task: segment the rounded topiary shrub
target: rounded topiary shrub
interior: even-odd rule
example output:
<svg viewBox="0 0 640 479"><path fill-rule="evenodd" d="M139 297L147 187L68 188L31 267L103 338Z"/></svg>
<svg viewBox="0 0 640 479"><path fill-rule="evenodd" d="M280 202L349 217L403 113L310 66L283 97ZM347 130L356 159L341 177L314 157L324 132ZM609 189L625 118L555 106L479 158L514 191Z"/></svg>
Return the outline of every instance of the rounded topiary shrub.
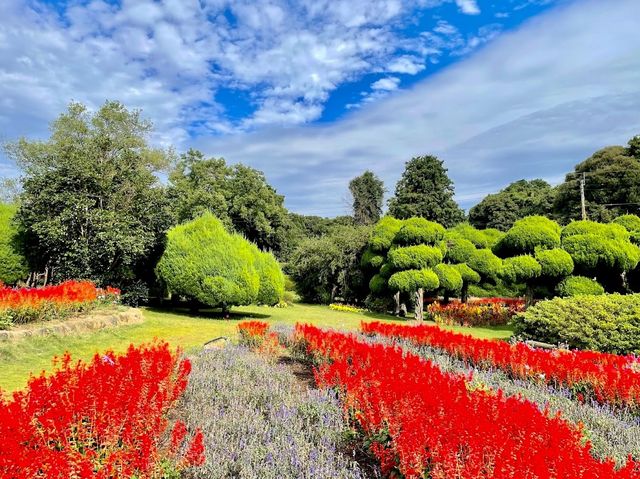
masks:
<svg viewBox="0 0 640 479"><path fill-rule="evenodd" d="M562 281L557 287L557 291L559 295L563 297L585 295L601 295L605 293L603 286L599 284L596 280L582 276L569 276Z"/></svg>
<svg viewBox="0 0 640 479"><path fill-rule="evenodd" d="M461 274L454 266L442 263L436 265L433 269L439 280L439 287L446 293L456 294L461 291L463 284L463 279Z"/></svg>
<svg viewBox="0 0 640 479"><path fill-rule="evenodd" d="M280 267L270 259L270 255L257 257L257 248L241 236L228 233L221 222L209 212L196 219L174 227L167 234L167 242L165 250L156 268L156 273L171 293L187 296L209 306L225 308L232 305L245 305L258 301L260 293L270 303L284 286L284 278L274 270ZM264 285L261 291L261 277L265 281L275 280L275 285Z"/></svg>
<svg viewBox="0 0 640 479"><path fill-rule="evenodd" d="M397 233L403 225L403 221L389 216L385 216L377 222L373 228L369 242L371 249L376 252L384 252L390 248Z"/></svg>
<svg viewBox="0 0 640 479"><path fill-rule="evenodd" d="M623 226L627 231L631 232L640 231L640 218L636 215L630 214L626 214L628 215L623 215L618 217L613 220L613 223Z"/></svg>
<svg viewBox="0 0 640 479"><path fill-rule="evenodd" d="M525 282L538 277L542 274L542 267L535 258L529 255L521 255L519 256L511 257L504 260L503 264L502 275L503 279L511 283L516 283Z"/></svg>
<svg viewBox="0 0 640 479"><path fill-rule="evenodd" d="M377 270L381 267L385 260L384 256L381 255L375 252L370 248L367 248L364 252L361 259L360 263L362 267Z"/></svg>
<svg viewBox="0 0 640 479"><path fill-rule="evenodd" d="M275 258L271 253L261 251L256 247L252 245L254 250L254 264L258 272L260 283L258 293L254 303L272 306L278 304L283 300L285 292L285 277L279 264Z"/></svg>
<svg viewBox="0 0 640 479"><path fill-rule="evenodd" d="M468 265L482 276L486 278L494 280L498 278L501 273L503 265L503 261L498 257L489 249L479 249L473 253L467 262Z"/></svg>
<svg viewBox="0 0 640 479"><path fill-rule="evenodd" d="M573 221L563 228L561 236L563 240L568 237L580 235L591 234L610 239L628 241L630 236L629 233L624 226L614 223L604 224L586 220L576 220L578 221Z"/></svg>
<svg viewBox="0 0 640 479"><path fill-rule="evenodd" d="M466 264L465 263L455 264L451 265L451 267L455 268L461 276L463 281L469 283L476 283L480 282L481 278L479 274Z"/></svg>
<svg viewBox="0 0 640 479"><path fill-rule="evenodd" d="M427 269L423 269L419 270L406 270L395 273L389 278L388 283L390 289L394 291L408 292L409 293L418 291L421 288L426 291L432 291L438 289L439 285L439 279L434 271Z"/></svg>
<svg viewBox="0 0 640 479"><path fill-rule="evenodd" d="M418 269L429 268L434 266L442 261L443 257L441 250L438 247L421 244L418 245L394 248L389 251L388 256L388 262L395 270Z"/></svg>
<svg viewBox="0 0 640 479"><path fill-rule="evenodd" d="M475 252L477 247L469 240L462 238L454 238L446 239L447 248L445 257L449 262L456 263L466 263Z"/></svg>
<svg viewBox="0 0 640 479"><path fill-rule="evenodd" d="M379 275L387 279L393 274L394 270L393 266L389 263L384 263L380 269L379 274Z"/></svg>
<svg viewBox="0 0 640 479"><path fill-rule="evenodd" d="M574 264L570 254L563 250L558 248L547 250L540 250L535 253L535 258L541 267L541 275L550 278L561 278L569 275L573 272Z"/></svg>
<svg viewBox="0 0 640 479"><path fill-rule="evenodd" d="M383 293L387 288L387 279L379 274L375 274L369 282L369 288L373 293L378 294Z"/></svg>
<svg viewBox="0 0 640 479"><path fill-rule="evenodd" d="M404 245L435 244L444 239L446 230L439 224L420 217L415 217L404 220L403 225L397 233L393 242Z"/></svg>
<svg viewBox="0 0 640 479"><path fill-rule="evenodd" d="M505 235L501 240L497 242L493 249L494 253L502 257L506 257L525 254L532 254L538 249L551 249L560 247L560 226L553 221L541 216L530 216L515 222L513 226Z"/></svg>
<svg viewBox="0 0 640 479"><path fill-rule="evenodd" d="M640 353L640 295L636 294L628 295L607 294L603 295L583 295L566 298L556 298L538 303L514 318L517 333L520 337L554 344L561 343L568 344L570 348L585 349L617 354Z"/></svg>
<svg viewBox="0 0 640 479"><path fill-rule="evenodd" d="M611 271L628 271L636 267L640 258L640 249L628 241L616 240L595 234L583 234L581 235L572 235L563 239L563 247L572 257L577 273L599 274Z"/></svg>

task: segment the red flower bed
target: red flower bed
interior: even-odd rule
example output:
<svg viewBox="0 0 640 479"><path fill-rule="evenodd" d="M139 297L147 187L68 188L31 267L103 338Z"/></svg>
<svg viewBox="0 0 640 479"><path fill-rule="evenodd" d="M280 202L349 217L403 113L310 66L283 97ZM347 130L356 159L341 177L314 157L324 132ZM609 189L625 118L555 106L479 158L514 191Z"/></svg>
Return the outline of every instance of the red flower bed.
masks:
<svg viewBox="0 0 640 479"><path fill-rule="evenodd" d="M245 338L263 338L266 334L269 328L268 323L260 321L244 321L239 323L237 327L241 337Z"/></svg>
<svg viewBox="0 0 640 479"><path fill-rule="evenodd" d="M5 325L16 324L48 319L60 319L74 312L78 312L94 306L100 302L116 302L119 298L120 290L109 287L105 289L97 288L91 281L76 281L70 280L57 285L33 288L12 288L0 286L0 323L5 323Z"/></svg>
<svg viewBox="0 0 640 479"><path fill-rule="evenodd" d="M544 350L532 348L522 342L513 345L506 342L474 338L469 335L448 331L434 326L424 325L410 326L386 324L376 322L366 323L362 322L361 330L365 333L406 339L420 345L428 345L442 350L455 357L479 366L497 367L505 371L513 378L527 379L569 387L579 400L589 395L600 402L633 407L640 407L640 362L635 356L624 356L588 351Z"/></svg>
<svg viewBox="0 0 640 479"><path fill-rule="evenodd" d="M612 460L600 461L591 456L589 443L585 443L579 429L558 417L547 417L531 402L488 391L476 390L470 391L464 377L444 373L434 365L416 355L404 352L400 348L358 341L357 336L323 330L308 325L296 325L297 338L306 343L308 352L323 363L316 371L316 380L321 386L337 388L352 419L366 437L385 474L390 475L397 471L407 479L427 477L434 479L566 479L583 478L640 479L640 466L630 459L622 470L616 470Z"/></svg>
<svg viewBox="0 0 640 479"><path fill-rule="evenodd" d="M477 298L464 303L455 300L445 304L435 300L427 307L427 310L434 320L440 324L470 326L499 325L503 325L508 323L512 319L514 315L524 310L525 304L523 300L511 298Z"/></svg>
<svg viewBox="0 0 640 479"><path fill-rule="evenodd" d="M156 343L143 347L130 346L126 354L118 355L109 352L102 356L96 355L90 363L72 362L68 354L63 357L54 373L48 376L32 377L24 391L15 392L10 400L0 399L0 477L20 479L25 478L149 478L154 476L163 461L170 461L178 469L203 463L204 457L203 437L199 430L188 442L185 424L175 423L170 435L167 413L185 389L190 371L190 361L179 359L178 353L172 352L167 343Z"/></svg>
<svg viewBox="0 0 640 479"><path fill-rule="evenodd" d="M237 327L240 335L241 343L246 345L256 350L257 352L269 357L276 357L280 355L283 349L279 341L278 335L273 332L269 332L269 324L261 321L242 321Z"/></svg>

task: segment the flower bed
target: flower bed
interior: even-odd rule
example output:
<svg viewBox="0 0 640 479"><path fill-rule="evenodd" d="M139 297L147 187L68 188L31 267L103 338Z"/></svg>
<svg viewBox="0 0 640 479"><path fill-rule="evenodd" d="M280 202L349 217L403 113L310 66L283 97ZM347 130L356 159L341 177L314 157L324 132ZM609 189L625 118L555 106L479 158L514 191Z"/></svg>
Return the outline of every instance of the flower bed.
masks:
<svg viewBox="0 0 640 479"><path fill-rule="evenodd" d="M322 330L308 325L297 325L296 338L306 344L308 353L321 365L316 372L317 382L326 387L336 387L352 420L370 444L370 448L380 462L385 474L401 473L407 479L425 477L434 479L501 478L583 478L636 479L640 477L640 466L630 459L622 469L617 470L612 460L601 461L594 458L579 429L557 416L550 418L529 401L504 396L501 391L470 390L464 376L444 373L434 365L416 355L388 345L364 343L354 335Z"/></svg>
<svg viewBox="0 0 640 479"><path fill-rule="evenodd" d="M148 478L161 476L160 471L183 469L188 466L202 463L204 456L202 434L196 430L188 441L188 432L184 424L177 421L171 429L167 414L186 387L191 367L189 360L179 360L179 354L170 350L167 343L154 343L147 346L129 348L125 354L118 355L108 352L102 356L96 355L90 363L72 362L68 353L60 360L56 372L48 376L31 377L25 390L17 392L8 400L0 399L0 477L23 478L45 477L50 478Z"/></svg>
<svg viewBox="0 0 640 479"><path fill-rule="evenodd" d="M505 298L480 298L464 303L457 301L452 301L446 304L435 301L427 307L427 311L437 323L450 325L473 326L500 325L508 324L514 315L524 310L524 300Z"/></svg>
<svg viewBox="0 0 640 479"><path fill-rule="evenodd" d="M408 326L394 325L377 322L362 323L361 330L365 333L407 339L419 345L424 344L443 350L455 357L482 367L499 368L505 371L513 378L530 380L567 387L579 401L590 397L600 402L618 406L640 408L640 362L636 356L623 356L587 351L546 350L534 349L523 343L511 344L501 341L478 339L466 334L456 333L433 326L426 325Z"/></svg>
<svg viewBox="0 0 640 479"><path fill-rule="evenodd" d="M92 282L71 280L57 285L34 288L12 288L0 286L0 329L5 329L15 324L22 324L37 321L64 319L75 313L89 310L100 304L117 302L121 293L118 289L109 287L105 289L97 288Z"/></svg>

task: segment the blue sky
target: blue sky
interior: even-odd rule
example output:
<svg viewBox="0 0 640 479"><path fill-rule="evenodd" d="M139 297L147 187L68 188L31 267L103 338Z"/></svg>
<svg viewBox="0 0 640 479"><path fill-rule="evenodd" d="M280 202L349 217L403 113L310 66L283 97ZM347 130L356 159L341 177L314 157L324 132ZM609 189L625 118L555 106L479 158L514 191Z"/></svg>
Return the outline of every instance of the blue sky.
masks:
<svg viewBox="0 0 640 479"><path fill-rule="evenodd" d="M207 154L260 168L285 199L288 207L297 212L332 216L349 212L348 181L368 168L379 174L391 194L407 160L419 154L438 154L445 162L456 185L456 198L465 209L514 180L541 177L556 183L573 165L604 145L622 143L640 131L640 36L637 32L640 4L637 0L238 0L192 0L62 1L14 0L0 3L0 140L22 137L46 138L48 125L72 99L96 108L107 99L121 100L129 107L141 108L157 127L151 142L180 151L196 146ZM16 176L16 167L0 156L0 176Z"/></svg>

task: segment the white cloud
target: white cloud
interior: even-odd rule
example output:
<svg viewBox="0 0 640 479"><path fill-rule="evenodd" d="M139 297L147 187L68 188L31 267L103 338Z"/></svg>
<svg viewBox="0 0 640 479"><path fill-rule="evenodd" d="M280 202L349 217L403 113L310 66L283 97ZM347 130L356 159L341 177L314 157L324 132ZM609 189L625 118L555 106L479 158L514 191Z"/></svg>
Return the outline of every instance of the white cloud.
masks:
<svg viewBox="0 0 640 479"><path fill-rule="evenodd" d="M387 188L392 191L406 160L417 154L435 153L443 158L456 184L457 194L467 207L487 193L523 177L556 179L598 148L608 144L619 144L640 131L640 38L637 34L636 20L640 14L640 5L634 0L616 0L616 9L597 0L590 0L557 8L530 22L515 32L503 35L478 53L431 77L413 88L362 108L336 124L270 130L218 139L200 139L197 144L208 153L247 163L264 170L269 178L286 197L287 205L297 211L319 214L340 214L346 211L341 201L350 179L365 169L372 169L385 180Z"/></svg>
<svg viewBox="0 0 640 479"><path fill-rule="evenodd" d="M461 12L465 14L472 15L476 15L480 13L480 10L475 0L455 0Z"/></svg>
<svg viewBox="0 0 640 479"><path fill-rule="evenodd" d="M397 89L400 82L400 79L396 77L386 77L374 82L371 86L372 90L377 90L392 91Z"/></svg>
<svg viewBox="0 0 640 479"><path fill-rule="evenodd" d="M386 67L386 71L393 73L396 73L414 75L425 69L424 63L420 58L413 56L409 56L405 55L391 61Z"/></svg>

